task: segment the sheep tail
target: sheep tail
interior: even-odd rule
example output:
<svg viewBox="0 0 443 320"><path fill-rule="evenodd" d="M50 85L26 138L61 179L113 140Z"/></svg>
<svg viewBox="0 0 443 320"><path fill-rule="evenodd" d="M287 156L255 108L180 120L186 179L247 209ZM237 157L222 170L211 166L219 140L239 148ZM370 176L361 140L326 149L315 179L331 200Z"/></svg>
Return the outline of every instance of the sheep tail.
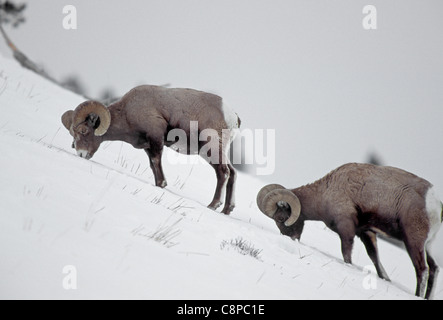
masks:
<svg viewBox="0 0 443 320"><path fill-rule="evenodd" d="M237 120L238 124L238 128L240 128L241 124L241 120L237 113L236 114L238 121Z"/></svg>

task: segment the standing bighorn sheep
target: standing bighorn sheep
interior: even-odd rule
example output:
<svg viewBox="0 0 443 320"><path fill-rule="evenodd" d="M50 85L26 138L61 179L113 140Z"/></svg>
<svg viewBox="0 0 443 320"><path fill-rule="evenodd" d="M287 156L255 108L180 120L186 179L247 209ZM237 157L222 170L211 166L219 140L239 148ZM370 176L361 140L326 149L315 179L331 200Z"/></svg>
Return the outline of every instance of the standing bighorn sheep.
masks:
<svg viewBox="0 0 443 320"><path fill-rule="evenodd" d="M275 184L263 187L257 196L257 203L260 210L275 221L281 233L295 239L300 239L306 219L322 221L340 236L343 258L346 263L352 263L351 254L355 235L359 236L366 248L368 254L375 266L380 278L390 280L379 260L375 234L380 232L403 241L415 268L417 279L416 295L430 299L438 271L438 267L431 255L430 248L443 219L442 204L436 195L432 185L427 181L415 175L396 168L353 163L341 166L321 179L311 184L290 190Z"/></svg>
<svg viewBox="0 0 443 320"><path fill-rule="evenodd" d="M96 101L87 101L79 105L76 109L65 112L62 117L62 122L74 138L73 146L80 157L90 159L98 149L101 142L111 140L119 140L129 143L135 148L145 150L149 157L151 167L153 171L156 185L163 188L167 185L162 168L161 159L164 146L173 146L177 141L168 141L168 134L175 129L181 130L187 137L187 147L175 150L185 154L198 153L208 143L217 148L205 148L206 154L202 150L201 156L207 160L215 170L217 178L216 190L212 201L208 207L215 210L222 204L222 194L226 189L226 201L222 213L229 214L235 206L234 195L236 173L227 156L227 152L236 130L240 125L240 118L224 104L222 98L216 95L190 89L170 89L162 87L145 85L134 88L125 95L118 101L107 107ZM211 138L209 142L198 139L196 150L192 150L190 135L198 134L205 130L211 130L216 133ZM194 124L198 124L198 132L192 132Z"/></svg>

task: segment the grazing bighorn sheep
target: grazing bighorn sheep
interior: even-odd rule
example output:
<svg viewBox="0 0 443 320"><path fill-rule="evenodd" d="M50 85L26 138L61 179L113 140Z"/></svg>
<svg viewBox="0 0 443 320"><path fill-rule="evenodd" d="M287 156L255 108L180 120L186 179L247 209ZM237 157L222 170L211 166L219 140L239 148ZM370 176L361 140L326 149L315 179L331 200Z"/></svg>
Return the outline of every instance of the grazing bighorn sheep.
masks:
<svg viewBox="0 0 443 320"><path fill-rule="evenodd" d="M374 264L380 278L390 280L379 260L375 234L380 232L404 242L416 271L417 280L416 295L421 297L430 298L438 271L438 267L431 255L430 248L442 221L442 203L437 197L432 185L427 181L417 176L396 168L352 163L341 166L321 179L311 184L290 190L275 184L263 187L257 196L257 203L260 210L275 221L282 234L299 240L306 220L315 220L322 221L340 236L342 253L345 263L352 263L351 254L355 235L359 236L366 248L368 254Z"/></svg>
<svg viewBox="0 0 443 320"><path fill-rule="evenodd" d="M129 143L135 148L145 150L149 157L151 167L153 171L156 185L163 188L167 185L162 168L161 159L164 145L171 147L178 141L168 141L168 134L175 129L180 129L187 138L187 146L176 151L188 154L199 153L204 145L208 143L216 144L216 148L205 148L206 154L202 151L200 155L207 160L215 170L217 178L216 190L212 201L208 207L215 210L222 204L222 194L226 189L226 201L222 213L229 214L234 208L234 192L236 176L236 172L229 160L227 152L236 130L240 125L240 118L224 104L222 98L216 95L190 89L172 89L156 86L143 85L131 90L118 101L107 107L97 101L87 101L79 105L76 109L65 112L62 117L62 122L74 138L73 146L80 157L90 159L98 149L101 142L111 140L119 140ZM195 148L190 147L190 135L199 135L202 131L209 130L216 133L208 142L196 137L197 141ZM215 149L218 153L215 158L213 153Z"/></svg>

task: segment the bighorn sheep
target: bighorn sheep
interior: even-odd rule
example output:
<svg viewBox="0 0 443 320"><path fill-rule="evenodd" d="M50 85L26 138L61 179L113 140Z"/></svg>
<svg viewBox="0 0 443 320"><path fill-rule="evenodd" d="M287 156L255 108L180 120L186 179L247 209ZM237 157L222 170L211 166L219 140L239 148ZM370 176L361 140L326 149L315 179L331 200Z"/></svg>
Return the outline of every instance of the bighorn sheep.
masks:
<svg viewBox="0 0 443 320"><path fill-rule="evenodd" d="M228 149L240 124L240 118L224 104L222 98L216 95L190 89L167 88L156 86L145 85L136 87L123 96L120 100L107 107L97 101L87 101L79 105L76 109L65 112L62 117L62 122L74 138L73 146L80 157L90 159L98 149L101 142L111 140L119 140L129 143L135 148L145 150L149 157L151 168L154 174L156 186L164 188L167 184L163 172L161 160L164 145L172 146L178 141L168 141L168 134L175 129L181 130L187 139L187 147L175 150L185 154L198 153L209 162L215 170L217 178L216 190L212 202L207 206L215 211L222 203L222 194L226 189L226 201L222 213L229 214L235 206L234 199L234 193L236 173L227 156ZM199 134L206 129L216 133L214 138L213 134L209 142L197 137L197 142L195 148L190 147L189 136ZM205 148L206 154L201 148L208 143L218 148ZM192 126L198 131L193 133Z"/></svg>
<svg viewBox="0 0 443 320"><path fill-rule="evenodd" d="M355 234L360 237L375 267L380 278L390 280L379 260L375 234L380 232L404 242L415 269L417 278L416 296L430 298L438 271L438 267L431 255L430 248L442 221L442 203L437 197L433 187L429 182L417 176L397 168L352 163L341 166L321 179L311 184L290 190L276 184L264 186L257 195L257 203L260 210L275 221L282 234L299 240L306 220L314 220L323 221L329 228L337 233L341 240L341 250L345 262L352 264L351 255Z"/></svg>

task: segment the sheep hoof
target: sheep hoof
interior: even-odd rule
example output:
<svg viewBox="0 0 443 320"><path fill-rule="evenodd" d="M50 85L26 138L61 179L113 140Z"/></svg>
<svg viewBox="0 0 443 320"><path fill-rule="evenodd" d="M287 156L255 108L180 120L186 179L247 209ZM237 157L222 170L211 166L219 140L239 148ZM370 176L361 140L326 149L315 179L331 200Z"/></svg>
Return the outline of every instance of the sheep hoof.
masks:
<svg viewBox="0 0 443 320"><path fill-rule="evenodd" d="M387 274L385 273L381 273L383 274L378 274L379 278L380 278L386 281L391 282L391 281Z"/></svg>
<svg viewBox="0 0 443 320"><path fill-rule="evenodd" d="M234 210L235 206L235 204L231 204L230 206L226 207L222 210L222 213L226 215L230 215L230 213Z"/></svg>
<svg viewBox="0 0 443 320"><path fill-rule="evenodd" d="M158 183L156 183L156 186L161 188L165 188L167 185L167 184L166 180L164 180Z"/></svg>
<svg viewBox="0 0 443 320"><path fill-rule="evenodd" d="M222 202L221 201L218 201L214 202L210 202L212 203L208 205L208 208L215 211L218 208L222 205Z"/></svg>

